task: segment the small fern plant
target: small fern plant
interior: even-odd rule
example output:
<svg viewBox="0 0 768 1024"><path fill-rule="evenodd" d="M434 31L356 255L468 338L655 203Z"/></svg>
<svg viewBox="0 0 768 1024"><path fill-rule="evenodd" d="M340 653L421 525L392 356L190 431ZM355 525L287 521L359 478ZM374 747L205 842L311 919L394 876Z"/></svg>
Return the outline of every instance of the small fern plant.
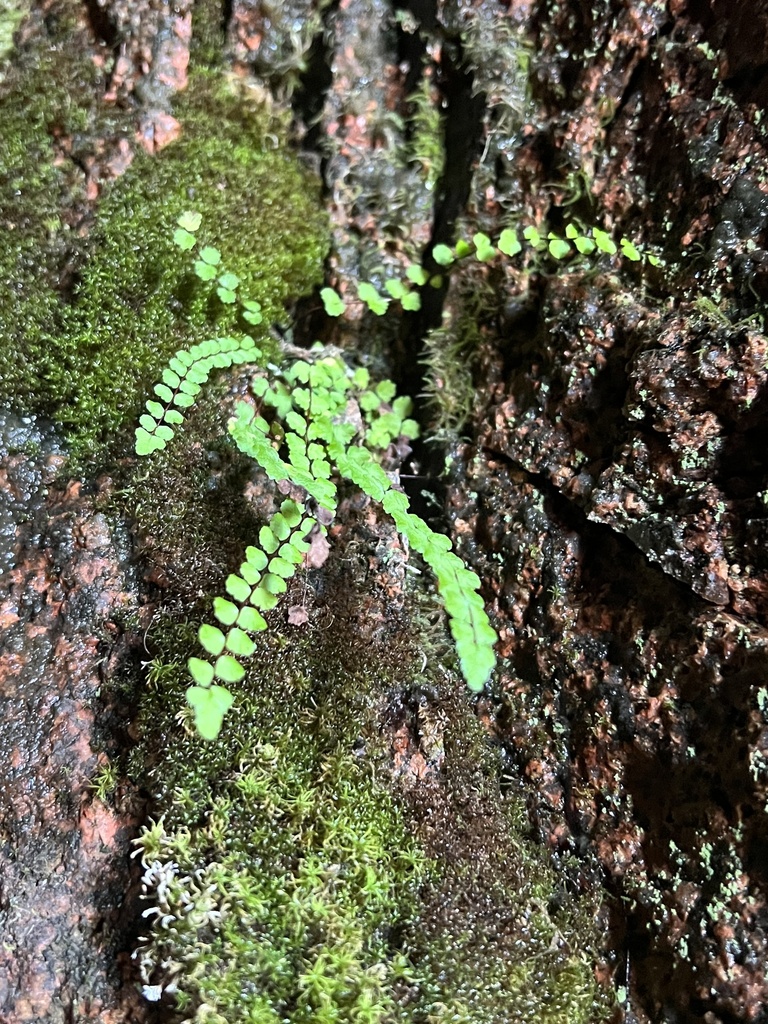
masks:
<svg viewBox="0 0 768 1024"><path fill-rule="evenodd" d="M539 259L548 258L560 263L580 257L593 258L601 255L611 257L618 255L632 263L646 263L654 267L663 266L662 260L652 252L639 248L628 238L622 237L617 245L607 232L597 227L585 227L574 222L568 222L562 235L552 231L541 231L534 225L527 225L522 231L522 243L515 228L508 227L502 231L496 243L484 232L476 232L470 240L459 238L454 247L440 243L431 249L431 262L441 269L430 274L421 264L410 264L400 278L392 277L384 282L384 294L369 281L361 281L357 287L357 297L374 315L383 316L394 301L406 311L417 311L422 307L419 289L427 285L436 288L442 287L444 278L465 261L473 258L482 263L490 263L501 256L511 259L528 250ZM333 317L343 316L348 305L336 289L326 286L320 293L326 314Z"/></svg>
<svg viewBox="0 0 768 1024"><path fill-rule="evenodd" d="M396 396L395 384L387 380L374 384L365 368L352 369L341 357L319 346L283 365L268 362L251 336L214 338L173 355L136 429L136 453L144 457L166 447L213 370L250 362L259 367L251 383L252 401L238 403L228 430L239 450L254 460L273 481L290 484L301 499L287 498L247 549L240 569L225 580L226 595L215 598L212 611L217 624L203 623L198 634L203 656L192 656L187 663L192 681L186 693L199 734L208 740L216 738L234 698L229 688L245 676L244 662L256 651L254 636L268 628L266 617L277 605L310 548L312 533L325 533L337 510L339 482L349 481L382 506L402 534L434 572L464 677L471 690L481 691L494 667L496 634L485 611L478 578L452 550L450 539L437 533L409 509L408 497L396 488L379 460L395 439L417 437L419 427L410 416L411 399ZM199 249L194 268L198 278L214 287L222 303L239 302L244 320L257 325L261 320L259 303L238 297L239 279L221 269L221 254L211 246L198 247L199 214L187 213L180 217L174 239L183 250Z"/></svg>

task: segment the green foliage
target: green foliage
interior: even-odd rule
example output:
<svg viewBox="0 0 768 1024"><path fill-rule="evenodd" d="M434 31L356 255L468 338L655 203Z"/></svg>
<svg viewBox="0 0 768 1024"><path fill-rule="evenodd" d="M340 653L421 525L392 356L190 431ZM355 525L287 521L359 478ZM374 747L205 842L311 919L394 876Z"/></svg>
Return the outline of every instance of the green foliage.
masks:
<svg viewBox="0 0 768 1024"><path fill-rule="evenodd" d="M608 233L598 228L583 229L573 223L568 223L563 236L550 231L544 236L536 225L527 225L522 232L524 241L532 252L541 256L547 255L559 263L579 256L590 256L596 252L611 256L616 255L619 249ZM435 245L430 254L433 263L448 272L460 262L471 257L483 263L490 263L500 255L512 258L524 252L524 248L513 228L504 228L496 244L483 232L474 233L470 242L460 238L453 248L442 243ZM408 267L403 278L387 280L385 287L391 299L399 302L404 310L411 311L420 309L420 294L413 288L428 285L439 288L444 276L440 273L430 274L421 266L415 264ZM358 296L375 315L383 315L389 307L389 301L368 282L358 284ZM620 240L621 256L632 262L646 262L653 266L660 266L662 261L656 256L638 248L626 237ZM345 302L333 288L326 287L320 292L326 312L333 317L342 315L346 308Z"/></svg>
<svg viewBox="0 0 768 1024"><path fill-rule="evenodd" d="M392 636L381 637L353 657L358 620L345 615L289 633L279 624L257 638L257 667L238 688L237 710L216 743L206 743L192 730L180 729L175 705L189 634L177 623L161 622L152 640L157 654L168 667L143 694L144 737L133 756L137 772L144 770L150 750L157 822L144 828L136 844L143 865L144 930L135 958L147 996L160 1000L165 1016L231 1024L315 1024L320 1021L377 1024L535 1022L546 1024L598 1024L611 1013L593 975L596 952L595 902L565 891L541 845L525 838L530 829L523 796L498 794L500 763L472 709L453 688L443 686L442 640L421 616L431 617L430 597L418 590L408 601L413 629L394 658ZM419 697L421 749L433 774L421 786L392 770L392 734L404 714L397 698L404 686ZM327 579L329 599L341 587L351 609L364 602L365 576L344 571ZM180 558L195 557L193 544Z"/></svg>
<svg viewBox="0 0 768 1024"><path fill-rule="evenodd" d="M187 665L194 682L187 693L200 734L214 739L231 704L224 684L238 682L246 672L241 663L255 651L252 636L267 627L263 614L274 608L310 547L310 534L327 531L325 522L337 512L337 481L347 479L384 508L411 545L433 570L448 616L463 673L471 689L481 691L493 669L495 636L479 593L480 581L452 551L450 542L409 511L408 497L396 489L378 459L397 438L413 439L419 434L408 397L397 397L395 385L388 379L373 385L365 368L354 371L340 358L320 348L282 368L271 363L252 381L251 389L257 404L239 402L228 430L240 451L254 460L273 480L300 488L306 496L306 504L286 499L277 514L259 531L258 544L249 547L239 573L230 575L225 586L230 599L216 598L213 613L229 632L204 624L197 635L210 660L192 657ZM212 369L259 360L262 354L250 337L211 339L175 354L155 388L157 399L150 400L136 430L136 453L143 457L165 447L183 418L182 410L193 404ZM235 294L239 281L222 268L219 250L207 245L200 250L194 264L197 276ZM178 217L174 240L182 250L194 255L201 218L189 210ZM387 302L370 286L361 286L361 296L372 306Z"/></svg>
<svg viewBox="0 0 768 1024"><path fill-rule="evenodd" d="M0 252L0 400L14 404L24 414L39 408L47 385L41 378L40 360L50 348L58 346L62 305L56 285L83 247L79 234L69 228L67 221L79 221L82 215L82 176L71 174L58 156L52 132L75 139L98 118L95 136L110 137L119 129L120 112L103 110L103 81L94 65L80 56L87 44L60 9L45 33L39 34L43 44L26 43L0 72L0 221L4 227ZM0 50L12 43L10 36L24 10L24 4L0 2ZM8 35L3 44L3 26Z"/></svg>
<svg viewBox="0 0 768 1024"><path fill-rule="evenodd" d="M371 780L348 750L331 748L321 760L298 730L273 730L273 741L252 745L244 755L237 772L226 772L217 785L220 792L194 830L174 829L162 821L146 829L138 841L149 904L150 943L138 952L143 980L167 984L175 977L177 1008L199 1008L195 1019L211 1021L307 1024L320 1021L356 1021L362 1024L387 1024L399 1018L395 994L412 970L406 955L391 947L388 929L409 919L425 859L405 829L390 794ZM214 861L199 865L201 841L217 850Z"/></svg>

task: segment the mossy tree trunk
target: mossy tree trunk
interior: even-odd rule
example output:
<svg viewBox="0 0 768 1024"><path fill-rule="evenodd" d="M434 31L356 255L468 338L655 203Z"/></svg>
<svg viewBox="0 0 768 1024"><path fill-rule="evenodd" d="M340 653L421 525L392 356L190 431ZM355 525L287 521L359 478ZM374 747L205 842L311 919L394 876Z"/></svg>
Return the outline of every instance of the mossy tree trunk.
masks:
<svg viewBox="0 0 768 1024"><path fill-rule="evenodd" d="M0 386L22 412L43 410L76 425L86 450L127 428L161 359L207 329L204 310L178 318L184 284L165 277L174 207L146 216L146 204L170 189L177 204L199 200L206 173L188 185L192 139L207 137L221 192L232 196L255 170L241 147L243 179L232 171L237 134L254 129L252 110L271 92L291 104L308 152L322 155L333 232L329 270L346 290L438 242L453 243L457 231L496 233L509 223L602 225L646 246L657 246L667 266L644 277L605 259L597 268L542 261L473 267L455 276L416 319L322 323L315 301L299 311L297 339L317 332L351 352L392 367L401 385L436 396L430 416L450 448L446 518L460 551L481 575L501 633L494 697L478 707L503 761L506 786L524 798L562 886L596 900L608 878L602 972L629 990L634 1015L647 1019L757 1020L767 1000L764 966L767 693L766 342L760 317L768 267L763 4L621 2L618 0L408 5L353 0L339 7L293 1L268 11L260 3L156 5L42 3L24 13L0 79L0 206L7 239L0 257ZM113 757L132 744L125 730L134 709L97 692L143 658L146 629L204 615L210 595L260 519L246 470L220 451L210 456L216 414L204 415L196 440L164 468L134 511L149 581L133 576L126 543L76 487L45 494L60 463L46 436L22 441L4 420L4 785L1 917L7 973L0 982L0 1019L15 1021L141 1020L150 1005L138 997L130 967L119 976L140 925L130 892L128 841L146 813L126 775L113 806L92 795L106 751ZM347 659L376 641L385 693L374 690L361 710L361 731L429 854L478 862L486 905L471 920L451 903L457 892L430 888L423 919L426 973L452 943L440 946L440 906L449 903L447 933L474 928L503 945L514 932L490 921L507 907L514 865L492 891L508 820L462 702L432 679L415 684L398 544L367 511L353 510L339 535L354 550L371 545L375 579L357 574L314 583L325 590L325 617L315 624L322 664L308 667L303 684L326 755L332 738L347 735L334 714L322 625L344 608L344 627L331 634ZM267 296L275 318L300 285L317 280L322 243L304 234L310 208L276 199ZM229 62L264 91L243 87L211 123L186 122L173 95L186 86L190 52L201 74ZM524 1002L491 1007L460 989L469 1020L525 1020ZM217 228L232 247L254 217L256 196L244 208L219 207ZM123 182L131 168L168 161L137 200ZM432 448L420 453L424 490L440 490ZM142 354L118 379L103 353ZM184 691L172 672L158 691L171 701ZM131 252L118 287L107 266ZM175 707L156 717L173 741ZM100 507L121 509L101 478Z"/></svg>

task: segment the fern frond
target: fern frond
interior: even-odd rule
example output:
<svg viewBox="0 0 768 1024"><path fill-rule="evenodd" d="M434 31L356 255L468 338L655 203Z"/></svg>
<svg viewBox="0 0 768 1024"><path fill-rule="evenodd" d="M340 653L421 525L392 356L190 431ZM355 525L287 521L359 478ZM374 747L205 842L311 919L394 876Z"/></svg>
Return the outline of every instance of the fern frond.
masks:
<svg viewBox="0 0 768 1024"><path fill-rule="evenodd" d="M184 422L183 410L190 408L214 369L250 362L258 362L263 354L250 336L239 338L226 337L207 340L187 350L178 350L163 371L160 382L153 387L158 400L153 399L146 402L147 412L141 416L135 432L135 448L137 456L145 456L164 448L174 435L174 428Z"/></svg>
<svg viewBox="0 0 768 1024"><path fill-rule="evenodd" d="M195 723L199 733L206 739L214 739L220 731L223 719L233 701L224 684L240 682L246 672L240 660L251 657L256 648L252 636L268 628L264 613L274 608L310 546L307 536L318 525L313 517L305 515L304 505L286 498L278 511L259 532L259 546L249 546L238 574L230 574L225 583L227 596L214 599L214 614L220 626L202 624L197 636L209 659L190 657L187 666L195 684L187 689L187 698L195 713Z"/></svg>
<svg viewBox="0 0 768 1024"><path fill-rule="evenodd" d="M481 691L489 679L496 662L494 646L498 638L485 611L483 599L479 592L481 581L475 573L465 567L462 561L451 549L450 539L441 534L435 533L421 518L410 512L408 498L401 492L391 490L383 497L382 506L392 517L399 531L407 538L410 545L419 552L435 574L438 590L449 618L449 626L456 645L462 672L469 688L475 691Z"/></svg>
<svg viewBox="0 0 768 1024"><path fill-rule="evenodd" d="M409 509L409 499L395 487L379 460L395 440L418 437L418 424L409 417L413 405L408 397L396 397L396 385L388 379L372 384L367 368L351 369L339 353L319 346L305 352L283 345L284 354L292 358L285 368L268 363L252 338L217 337L176 353L164 370L136 430L136 451L141 457L165 448L214 369L250 362L262 364L250 387L255 403L239 403L228 429L239 450L257 463L271 479L303 488L310 509L290 498L259 532L258 545L249 546L238 573L232 573L225 582L226 595L215 598L212 609L218 625L202 624L197 635L206 657L191 657L187 663L193 684L186 691L199 734L214 740L234 699L226 685L239 682L246 674L242 662L255 653L254 635L268 628L265 614L275 607L310 546L309 534L333 518L338 505L337 484L340 478L351 482L390 513L399 530L434 572L467 684L476 692L483 688L495 665L496 634L485 611L478 578L452 550L450 539L435 532ZM218 281L217 295L224 305L240 304L242 318L256 325L262 320L260 304L238 296L239 278L222 269L220 251L207 245L199 249L194 272L204 282ZM360 288L360 297L375 313L383 313L391 299L408 309L418 309L418 294L410 289L428 283L425 270L413 266L402 281L387 283L387 297L369 285ZM497 251L486 236L477 233L472 244L458 242L455 253L444 245L433 250L434 260L444 268L474 252L480 261L495 257ZM201 215L189 211L178 218L174 241L184 252L196 248ZM502 236L499 248L510 256L520 249L510 231ZM322 297L331 316L344 309L329 288Z"/></svg>

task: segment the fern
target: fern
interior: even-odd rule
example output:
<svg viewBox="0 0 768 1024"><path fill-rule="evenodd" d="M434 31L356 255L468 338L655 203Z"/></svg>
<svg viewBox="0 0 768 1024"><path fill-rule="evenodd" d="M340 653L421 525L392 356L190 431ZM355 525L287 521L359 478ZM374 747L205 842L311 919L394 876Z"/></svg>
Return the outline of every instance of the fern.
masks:
<svg viewBox="0 0 768 1024"><path fill-rule="evenodd" d="M188 666L193 682L186 692L199 734L214 740L234 699L228 687L245 676L244 662L255 652L254 636L267 628L266 616L277 604L310 547L310 536L316 531L324 532L337 509L337 482L347 479L381 505L410 544L433 570L445 606L463 674L471 689L481 691L495 666L494 644L497 639L479 593L480 581L451 549L450 539L435 532L409 509L408 497L396 489L378 459L398 437L416 438L419 426L410 417L411 399L396 396L395 384L387 380L373 384L366 369L352 370L341 357L318 347L284 366L263 366L250 383L254 402L239 402L228 430L238 448L277 482L290 482L306 494L303 503L288 498L259 533L258 543L248 547L238 573L228 576L225 596L214 599L213 611L218 625L202 624L197 635L206 657L190 657ZM174 356L154 391L159 401L151 399L136 431L136 453L143 456L165 447L213 370L241 363L260 363L264 356L251 337L212 339ZM217 293L222 302L236 301L237 279L221 271L219 250L203 246L194 267L202 281L218 282ZM184 214L174 240L187 251L197 246L198 215ZM242 308L254 323L259 312L248 302ZM410 283L425 283L422 275L410 273ZM391 298L416 294L390 289Z"/></svg>
<svg viewBox="0 0 768 1024"><path fill-rule="evenodd" d="M263 354L250 336L238 339L228 337L207 340L187 350L177 351L162 374L161 381L155 385L154 392L159 400L147 400L146 413L141 416L135 432L135 443L136 453L143 456L164 448L174 435L174 428L184 423L184 416L181 410L191 407L214 369L226 368L236 364L259 361Z"/></svg>
<svg viewBox="0 0 768 1024"><path fill-rule="evenodd" d="M591 257L595 254L614 256L619 253L626 260L637 263L645 262L655 267L664 265L659 257L648 251L639 248L626 237L621 238L618 246L607 232L597 227L585 228L571 221L566 226L563 236L551 231L544 234L533 224L522 229L523 243L514 228L504 228L496 244L483 232L476 232L470 241L459 239L453 248L442 243L434 246L430 253L432 262L441 268L441 272L430 274L421 265L413 264L407 268L403 278L386 280L385 287L388 294L384 297L370 282L361 282L357 288L357 296L373 314L381 316L386 313L391 301L398 301L405 311L418 311L421 306L420 294L416 289L428 285L438 288L442 285L444 274L463 261L473 258L488 264L501 255L511 259L522 253L526 247L539 259L547 257L560 262L579 256ZM346 304L336 290L326 286L319 292L327 315L334 317L344 315Z"/></svg>

